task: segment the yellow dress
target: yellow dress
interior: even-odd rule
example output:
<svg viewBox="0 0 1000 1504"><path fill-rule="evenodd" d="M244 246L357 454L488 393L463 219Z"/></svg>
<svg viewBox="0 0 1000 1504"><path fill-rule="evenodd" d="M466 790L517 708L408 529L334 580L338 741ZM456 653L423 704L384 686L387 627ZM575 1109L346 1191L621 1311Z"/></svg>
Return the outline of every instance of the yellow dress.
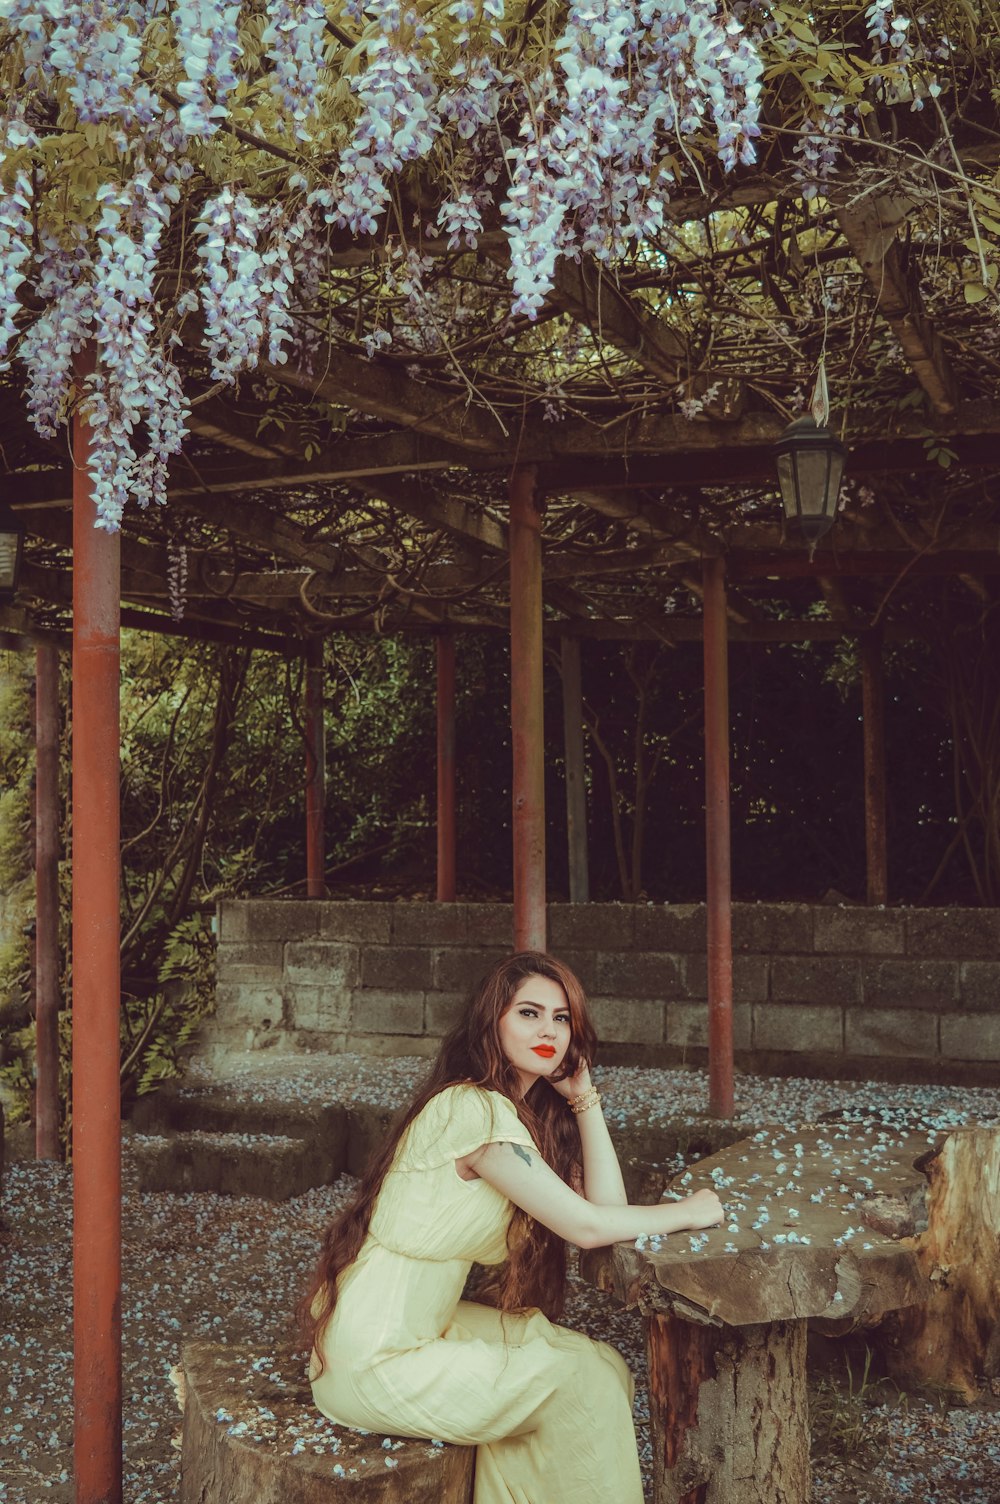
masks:
<svg viewBox="0 0 1000 1504"><path fill-rule="evenodd" d="M318 1409L335 1423L376 1431L478 1446L474 1504L642 1504L643 1497L631 1408L634 1385L626 1365L614 1348L553 1324L539 1310L513 1315L460 1299L472 1262L495 1266L504 1260L513 1204L483 1180L463 1181L454 1162L486 1142L509 1142L536 1148L508 1098L498 1093L459 1084L433 1097L404 1134L375 1206L368 1234L357 1260L341 1276L335 1310L321 1341L325 1369L312 1383Z"/></svg>

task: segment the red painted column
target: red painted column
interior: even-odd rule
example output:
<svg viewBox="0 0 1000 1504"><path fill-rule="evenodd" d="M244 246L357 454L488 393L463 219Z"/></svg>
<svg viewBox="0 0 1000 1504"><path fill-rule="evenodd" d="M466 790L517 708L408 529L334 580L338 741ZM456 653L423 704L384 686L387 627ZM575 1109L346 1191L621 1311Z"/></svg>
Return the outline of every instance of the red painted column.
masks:
<svg viewBox="0 0 1000 1504"><path fill-rule="evenodd" d="M512 471L509 490L510 534L511 712L513 765L513 852L514 950L544 950L546 946L546 888L545 853L541 514L535 496L536 472L534 466L521 466Z"/></svg>
<svg viewBox="0 0 1000 1504"><path fill-rule="evenodd" d="M120 965L119 952L119 537L94 528L95 512L87 469L90 433L86 420L74 419L73 531L72 780L73 915L72 920L74 1275L75 1504L121 1504L121 1204L119 1034ZM78 378L89 368L79 360Z"/></svg>
<svg viewBox="0 0 1000 1504"><path fill-rule="evenodd" d="M320 640L310 643L307 650L305 679L305 727L306 749L305 793L306 813L306 893L308 898L324 898L327 892L325 880L325 801L326 767L325 730L323 703L324 691L323 644Z"/></svg>
<svg viewBox="0 0 1000 1504"><path fill-rule="evenodd" d="M703 605L704 627L707 915L707 952L709 1032L709 1113L718 1118L732 1118L734 1109L733 1049L729 742L728 661L725 566L723 558L705 559Z"/></svg>
<svg viewBox="0 0 1000 1504"><path fill-rule="evenodd" d="M888 900L886 809L885 718L882 649L882 632L877 629L863 634L861 645L863 716L866 860L866 895L868 905L885 905Z"/></svg>
<svg viewBox="0 0 1000 1504"><path fill-rule="evenodd" d="M37 1159L60 1159L59 1132L59 904L58 879L59 842L59 652L54 642L40 642L36 648L35 711L36 772L35 777L35 1047L36 1069L35 1113L35 1151Z"/></svg>
<svg viewBox="0 0 1000 1504"><path fill-rule="evenodd" d="M456 897L456 800L455 777L455 695L456 673L455 640L450 632L437 637L437 880L436 897L438 902L454 902Z"/></svg>
<svg viewBox="0 0 1000 1504"><path fill-rule="evenodd" d="M571 903L589 903L589 880L584 740L583 731L581 647L579 638L566 635L561 640L561 673L563 694L564 756L566 791L569 893Z"/></svg>

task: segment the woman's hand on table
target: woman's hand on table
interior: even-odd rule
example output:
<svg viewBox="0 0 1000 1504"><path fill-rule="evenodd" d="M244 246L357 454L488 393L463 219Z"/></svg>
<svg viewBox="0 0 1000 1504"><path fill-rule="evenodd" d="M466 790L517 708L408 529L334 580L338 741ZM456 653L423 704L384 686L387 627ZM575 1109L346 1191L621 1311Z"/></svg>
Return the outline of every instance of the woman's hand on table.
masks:
<svg viewBox="0 0 1000 1504"><path fill-rule="evenodd" d="M678 1203L673 1203L683 1209L688 1219L685 1225L692 1230L700 1230L721 1224L724 1219L724 1212L720 1199L714 1190L706 1188L695 1192Z"/></svg>

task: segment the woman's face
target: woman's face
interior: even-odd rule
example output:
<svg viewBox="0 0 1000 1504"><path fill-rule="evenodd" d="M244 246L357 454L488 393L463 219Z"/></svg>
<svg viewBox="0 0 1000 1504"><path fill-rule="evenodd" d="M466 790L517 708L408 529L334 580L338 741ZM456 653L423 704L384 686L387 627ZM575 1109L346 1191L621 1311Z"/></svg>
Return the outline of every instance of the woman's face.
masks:
<svg viewBox="0 0 1000 1504"><path fill-rule="evenodd" d="M562 1065L571 1037L570 1013L565 992L560 984L549 978L534 974L518 987L511 1002L499 1021L498 1030L501 1048L518 1073L525 1094L539 1077L551 1078Z"/></svg>

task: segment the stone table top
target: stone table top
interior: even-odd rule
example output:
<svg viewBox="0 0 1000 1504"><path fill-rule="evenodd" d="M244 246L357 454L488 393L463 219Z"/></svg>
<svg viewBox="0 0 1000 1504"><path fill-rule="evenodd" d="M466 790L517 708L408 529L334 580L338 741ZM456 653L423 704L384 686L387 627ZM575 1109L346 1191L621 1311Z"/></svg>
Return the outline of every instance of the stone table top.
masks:
<svg viewBox="0 0 1000 1504"><path fill-rule="evenodd" d="M727 1213L724 1225L701 1233L684 1232L582 1253L582 1275L629 1306L671 1312L692 1322L738 1326L811 1318L856 1319L924 1302L931 1287L917 1260L916 1236L926 1225L926 1178L919 1166L934 1151L926 1133L907 1133L873 1122L829 1121L787 1131L760 1132L698 1162L671 1182L664 1196L685 1195L704 1187L716 1189Z"/></svg>

